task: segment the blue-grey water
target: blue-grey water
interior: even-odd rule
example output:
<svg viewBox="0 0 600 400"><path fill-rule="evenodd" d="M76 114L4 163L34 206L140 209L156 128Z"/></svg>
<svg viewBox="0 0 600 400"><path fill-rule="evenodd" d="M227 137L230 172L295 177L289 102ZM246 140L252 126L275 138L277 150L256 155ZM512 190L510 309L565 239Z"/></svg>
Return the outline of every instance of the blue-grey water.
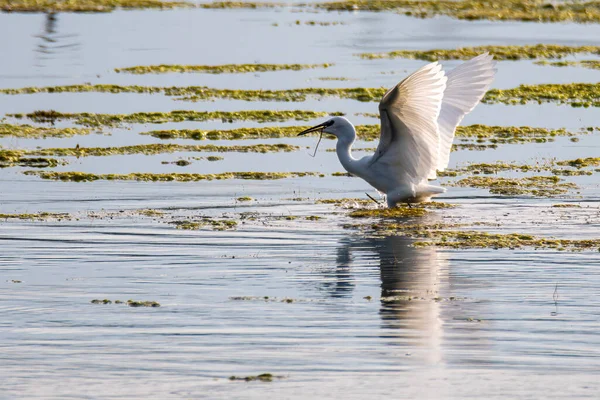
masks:
<svg viewBox="0 0 600 400"><path fill-rule="evenodd" d="M314 202L321 198L364 197L371 189L359 179L327 176L265 181L208 181L183 183L111 182L75 183L44 181L15 168L0 169L0 213L70 213L71 219L42 221L0 220L0 398L80 399L253 398L303 399L310 398L533 399L598 398L600 363L600 253L526 249L518 250L417 248L402 233L378 238L344 227L354 222L343 209ZM92 83L170 86L200 85L238 89L281 89L301 87L391 86L425 62L414 60L362 60L355 53L407 49L455 48L459 46L552 43L571 45L600 45L600 25L457 21L449 18L416 19L389 13L314 13L279 10L243 10L118 11L108 14L0 14L0 49L0 88ZM596 175L568 178L581 188L562 198L500 197L482 189L452 187L439 199L459 207L432 211L431 221L482 224L488 231L575 239L598 238L600 230L600 186ZM294 171L341 172L331 141L323 141L315 159L309 156L317 141L315 137L234 141L171 140L175 143L218 144L290 143L304 147L295 153L224 153L222 162L195 161L185 168L160 162L212 153L71 158L53 170L101 173L160 172ZM137 111L287 109L344 111L355 124L376 122L354 113L376 112L376 103L331 99L291 103L227 101L188 103L161 95L85 93L0 96L1 115L51 109L66 112L128 113ZM575 130L599 124L599 110L547 104L522 106L480 105L462 124L523 125ZM141 133L155 129L226 129L260 125L250 122L209 121L130 126L104 130L106 134L42 139L0 138L2 148L114 146L161 142ZM451 167L469 162L533 162L599 156L600 136L597 132L574 142L565 137L544 143L500 145L497 150L452 152ZM336 63L332 68L255 74L189 74L133 75L114 73L113 68L155 64ZM526 61L502 61L493 87L507 88L526 83L598 82L599 71L577 68L553 68ZM235 219L240 223L235 230L177 230L170 221L202 216ZM133 308L122 304L94 305L92 299L158 301L160 308ZM263 373L277 375L273 382L229 381L229 376L249 376ZM335 26L296 25L295 21L339 21ZM141 209L161 210L163 216L141 216ZM577 203L581 208L552 208L552 203ZM346 77L350 81L321 81L318 77ZM239 196L252 196L252 202L237 202ZM359 142L356 147L374 147L372 142ZM292 121L278 125L311 124Z"/></svg>

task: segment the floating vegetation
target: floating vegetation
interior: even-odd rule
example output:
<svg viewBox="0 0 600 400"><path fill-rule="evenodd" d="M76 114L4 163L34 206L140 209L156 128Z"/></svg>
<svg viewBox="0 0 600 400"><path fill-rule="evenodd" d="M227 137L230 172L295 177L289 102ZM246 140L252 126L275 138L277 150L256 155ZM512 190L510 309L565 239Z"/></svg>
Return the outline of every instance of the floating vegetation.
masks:
<svg viewBox="0 0 600 400"><path fill-rule="evenodd" d="M18 166L20 167L43 168L48 168L55 167L64 163L52 158L36 157L26 157L27 152L23 150L8 150L0 149L0 168L5 168Z"/></svg>
<svg viewBox="0 0 600 400"><path fill-rule="evenodd" d="M253 198L248 196L244 196L242 197L238 197L236 200L239 202L245 202L252 201L253 199Z"/></svg>
<svg viewBox="0 0 600 400"><path fill-rule="evenodd" d="M204 87L163 87L100 85L73 85L71 86L39 87L29 87L17 89L0 89L0 93L13 95L37 93L86 92L121 93L161 93L168 96L179 96L176 100L203 101L221 99L256 101L302 102L310 98L317 99L331 97L356 100L363 102L379 102L388 88L304 88L284 90L244 90L216 89ZM243 120L253 120L261 122L293 120L306 120L324 116L328 113L303 111L250 111L228 112L221 111L203 112L185 110L166 113L138 113L127 115L117 115L84 113L70 114L53 111L37 111L25 116L37 122L50 122L62 119L75 119L79 124L94 127L105 125L116 126L120 123L157 123L186 121L201 121L219 119L226 121ZM567 103L577 107L600 106L600 85L591 83L571 83L563 84L522 85L511 89L490 89L481 101L485 103L524 104L528 102L550 102ZM23 114L8 114L16 118L22 118ZM338 112L330 115L344 115Z"/></svg>
<svg viewBox="0 0 600 400"><path fill-rule="evenodd" d="M312 20L301 22L303 21L297 20L296 19L295 24L296 25L302 25L302 24L310 26L329 26L344 25L344 23L340 21L316 21Z"/></svg>
<svg viewBox="0 0 600 400"><path fill-rule="evenodd" d="M482 100L482 102L490 104L496 103L511 104L525 104L529 102L546 103L555 102L561 104L569 104L574 107L600 107L600 84L586 83L570 83L568 84L552 84L524 85L511 89L492 89L488 91Z"/></svg>
<svg viewBox="0 0 600 400"><path fill-rule="evenodd" d="M79 172L62 172L36 171L30 170L23 173L27 175L37 176L43 179L54 180L80 182L89 182L99 180L137 181L170 182L174 181L181 182L188 182L208 180L221 180L230 179L253 180L274 180L288 178L312 176L322 176L318 173L314 172L229 172L214 174L176 173L141 173L119 174L98 174Z"/></svg>
<svg viewBox="0 0 600 400"><path fill-rule="evenodd" d="M76 12L95 13L110 12L119 9L170 9L186 7L193 7L195 4L182 1L139 0L73 0L69 1L51 0L0 0L0 10L6 12L43 12L47 13L68 12Z"/></svg>
<svg viewBox="0 0 600 400"><path fill-rule="evenodd" d="M127 300L126 304L131 307L159 307L161 306L158 302L154 301L143 301Z"/></svg>
<svg viewBox="0 0 600 400"><path fill-rule="evenodd" d="M573 160L558 161L557 164L563 166L569 166L577 168L591 167L596 166L600 166L600 157L590 157L586 158L580 158Z"/></svg>
<svg viewBox="0 0 600 400"><path fill-rule="evenodd" d="M398 207L390 208L360 209L352 212L348 215L353 218L385 218L389 219L402 218L421 217L425 216L428 212L424 207L416 207L400 206Z"/></svg>
<svg viewBox="0 0 600 400"><path fill-rule="evenodd" d="M452 248L459 249L478 248L507 249L516 249L524 247L530 247L538 249L550 249L580 251L583 250L594 250L600 248L600 239L584 239L580 240L568 239L543 238L527 234L515 233L504 234L483 232L479 231L426 231L423 236L425 240L414 242L412 246L419 247L431 246ZM415 232L412 237L420 237L419 233Z"/></svg>
<svg viewBox="0 0 600 400"><path fill-rule="evenodd" d="M147 155L180 152L240 152L244 153L253 152L259 153L278 152L290 152L299 149L299 146L280 143L281 144L258 144L245 146L237 145L230 146L212 145L196 145L166 144L161 143L157 144L148 144L117 147L95 147L89 148L83 147L61 148L53 148L30 150L4 150L0 149L0 168L4 159L8 159L11 154L18 154L21 161L23 156L72 156L77 157L126 155L141 154ZM191 163L186 160L179 160L174 163L182 162L176 165L186 166ZM58 160L48 159L56 162ZM216 161L218 158L210 161Z"/></svg>
<svg viewBox="0 0 600 400"><path fill-rule="evenodd" d="M267 72L289 70L296 71L308 69L325 68L330 68L333 64L322 64L236 64L216 65L212 66L206 65L162 65L138 66L123 68L116 68L115 72L120 73L143 74L182 73L205 73L212 74L235 73L248 73Z"/></svg>
<svg viewBox="0 0 600 400"><path fill-rule="evenodd" d="M578 132L571 132L564 129L557 129L551 130L546 128L501 126L489 126L476 124L468 126L457 126L456 137L460 140L477 140L480 146L482 142L487 141L494 144L540 142L541 143L553 140L554 137L563 136L572 137L576 135L592 133L597 128L591 127L585 128ZM284 127L273 127L241 128L230 130L158 130L140 133L162 139L229 140L279 138L296 137L299 132L310 127L308 126L286 126ZM378 140L380 136L380 127L378 123L368 125L356 125L358 139L366 141ZM332 139L333 136L326 135L323 137ZM458 143L457 147L464 146Z"/></svg>
<svg viewBox="0 0 600 400"><path fill-rule="evenodd" d="M423 51L417 50L400 50L383 53L363 53L358 55L365 59L398 58L415 59L428 61L449 60L468 60L485 52L489 52L497 60L545 59L559 59L569 55L578 54L600 54L600 46L569 46L546 44L536 44L538 45L512 46L496 46L492 45L486 46L467 47L455 49L436 49Z"/></svg>
<svg viewBox="0 0 600 400"><path fill-rule="evenodd" d="M475 140L479 143L487 141L493 144L503 144L528 143L532 142L539 143L544 143L549 141L553 141L555 137L571 137L591 133L598 129L594 127L587 127L582 129L578 132L572 132L565 129L551 129L523 126L519 127L507 126L491 126L475 124L468 126L458 126L456 132L456 137L460 140L464 141L469 140Z"/></svg>
<svg viewBox="0 0 600 400"><path fill-rule="evenodd" d="M269 8L281 7L286 5L284 3L268 2L257 2L243 1L239 2L233 1L214 1L212 2L202 3L197 6L207 9L240 9L238 8L246 9Z"/></svg>
<svg viewBox="0 0 600 400"><path fill-rule="evenodd" d="M577 204L563 203L559 204L553 204L552 207L555 208L581 208L581 205Z"/></svg>
<svg viewBox="0 0 600 400"><path fill-rule="evenodd" d="M201 219L189 221L190 220L182 220L170 222L169 223L176 226L177 229L186 230L198 230L204 227L210 227L214 230L221 231L229 229L233 229L237 227L237 221L233 220L221 219L214 219L206 217Z"/></svg>
<svg viewBox="0 0 600 400"><path fill-rule="evenodd" d="M21 220L35 220L39 221L56 220L63 220L72 218L68 213L57 213L41 212L39 213L33 213L11 214L0 214L0 220L16 219Z"/></svg>
<svg viewBox="0 0 600 400"><path fill-rule="evenodd" d="M92 302L90 303L95 304L112 304L113 302L111 300L107 299L99 300L101 299L95 299L90 301Z"/></svg>
<svg viewBox="0 0 600 400"><path fill-rule="evenodd" d="M281 379L284 377L282 376L277 376L273 375L270 373L264 373L259 375L253 376L240 377L236 376L230 376L229 379L231 381L244 381L248 382L252 381L271 382L275 379Z"/></svg>
<svg viewBox="0 0 600 400"><path fill-rule="evenodd" d="M314 221L320 220L324 218L323 217L314 215L309 215L311 216L307 216L306 215L305 220Z"/></svg>
<svg viewBox="0 0 600 400"><path fill-rule="evenodd" d="M556 67L561 67L574 66L600 70L600 61L596 60L584 60L580 61L558 61L554 62L544 61L538 61L534 64L541 65L548 65Z"/></svg>
<svg viewBox="0 0 600 400"><path fill-rule="evenodd" d="M36 139L40 138L55 137L71 137L77 135L87 135L91 133L90 129L76 128L60 128L36 127L29 125L16 125L4 123L0 123L0 137L5 137L32 138Z"/></svg>
<svg viewBox="0 0 600 400"><path fill-rule="evenodd" d="M320 199L316 201L316 204L330 204L338 206L345 207L351 206L353 207L362 206L366 206L372 204L373 200L368 199L350 198L341 198L339 199Z"/></svg>
<svg viewBox="0 0 600 400"><path fill-rule="evenodd" d="M582 23L600 22L600 4L596 1L581 2L577 1L567 1L555 3L549 3L544 0L505 0L501 1L487 0L385 0L381 1L359 0L342 1L319 3L314 6L330 11L394 11L420 18L427 18L442 15L465 20L512 20L538 22L553 22L570 21Z"/></svg>
<svg viewBox="0 0 600 400"><path fill-rule="evenodd" d="M216 89L203 86L169 87L142 86L136 85L129 86L106 84L91 85L87 84L77 85L56 86L44 87L27 87L15 89L0 89L0 94L14 95L44 93L86 93L90 92L118 94L123 93L162 94L168 96L176 96L177 100L194 101L205 101L219 99L250 101L264 101L299 102L306 101L308 97L319 98L330 97L347 98L365 102L372 101L379 101L386 92L387 88L303 88L283 90L250 90Z"/></svg>
<svg viewBox="0 0 600 400"><path fill-rule="evenodd" d="M49 111L37 111L25 115L17 114L8 115L17 118L25 117L39 123L53 123L60 120L71 120L77 124L92 127L110 126L115 127L125 124L158 124L170 122L220 120L224 122L243 121L252 120L260 123L273 122L281 122L289 120L308 120L325 117L329 115L344 115L338 112L333 113L293 110L289 111L257 110L228 112L224 111L212 111L204 112L188 110L183 110L167 112L142 112L130 114L106 114L84 113L63 113L51 110Z"/></svg>
<svg viewBox="0 0 600 400"><path fill-rule="evenodd" d="M571 190L579 188L573 183L565 182L560 178L556 176L535 176L520 178L508 178L480 176L466 177L452 184L456 186L463 186L489 189L490 193L508 196L528 195L542 197L550 197L565 194Z"/></svg>
<svg viewBox="0 0 600 400"><path fill-rule="evenodd" d="M238 301L255 301L270 302L291 303L298 302L298 299L288 298L281 298L266 296L233 296L228 298L229 300ZM311 301L309 300L302 300L305 301Z"/></svg>
<svg viewBox="0 0 600 400"><path fill-rule="evenodd" d="M148 217L161 217L165 215L165 212L153 209L143 209L141 210L137 210L136 212L140 215Z"/></svg>

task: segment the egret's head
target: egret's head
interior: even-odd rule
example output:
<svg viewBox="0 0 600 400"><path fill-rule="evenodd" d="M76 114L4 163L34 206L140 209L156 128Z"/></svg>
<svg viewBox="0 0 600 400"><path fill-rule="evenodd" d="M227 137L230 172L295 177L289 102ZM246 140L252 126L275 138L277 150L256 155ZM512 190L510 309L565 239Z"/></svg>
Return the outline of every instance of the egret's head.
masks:
<svg viewBox="0 0 600 400"><path fill-rule="evenodd" d="M298 136L307 134L313 132L320 131L326 133L331 134L339 138L347 136L353 138L354 134L354 128L352 124L345 118L336 116L323 123L310 128L303 131L298 134Z"/></svg>

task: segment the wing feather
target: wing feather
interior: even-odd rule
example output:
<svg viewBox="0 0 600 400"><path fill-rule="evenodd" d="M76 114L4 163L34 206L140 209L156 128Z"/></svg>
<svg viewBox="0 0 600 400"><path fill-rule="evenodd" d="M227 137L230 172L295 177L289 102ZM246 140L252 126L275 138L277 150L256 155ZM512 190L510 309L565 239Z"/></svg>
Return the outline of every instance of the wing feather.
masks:
<svg viewBox="0 0 600 400"><path fill-rule="evenodd" d="M384 168L391 171L400 182L416 184L432 176L434 177L439 155L440 141L438 129L438 119L446 83L445 73L439 64L435 62L422 67L387 92L381 101L379 107L381 122L381 133L380 142L374 155L371 159L370 165L377 164L379 168Z"/></svg>
<svg viewBox="0 0 600 400"><path fill-rule="evenodd" d="M447 74L447 81L438 121L439 132L440 136L437 170L442 171L448 166L451 148L457 126L462 120L480 101L493 81L496 70L492 55L484 53L458 66Z"/></svg>

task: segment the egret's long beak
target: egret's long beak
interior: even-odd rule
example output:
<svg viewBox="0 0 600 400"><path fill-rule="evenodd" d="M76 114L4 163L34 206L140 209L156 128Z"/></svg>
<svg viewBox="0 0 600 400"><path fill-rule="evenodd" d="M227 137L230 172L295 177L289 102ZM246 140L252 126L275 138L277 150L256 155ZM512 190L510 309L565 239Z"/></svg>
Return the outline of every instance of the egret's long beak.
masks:
<svg viewBox="0 0 600 400"><path fill-rule="evenodd" d="M309 133L322 130L327 126L326 123L323 123L307 129L301 132L296 136L299 136L304 135Z"/></svg>

